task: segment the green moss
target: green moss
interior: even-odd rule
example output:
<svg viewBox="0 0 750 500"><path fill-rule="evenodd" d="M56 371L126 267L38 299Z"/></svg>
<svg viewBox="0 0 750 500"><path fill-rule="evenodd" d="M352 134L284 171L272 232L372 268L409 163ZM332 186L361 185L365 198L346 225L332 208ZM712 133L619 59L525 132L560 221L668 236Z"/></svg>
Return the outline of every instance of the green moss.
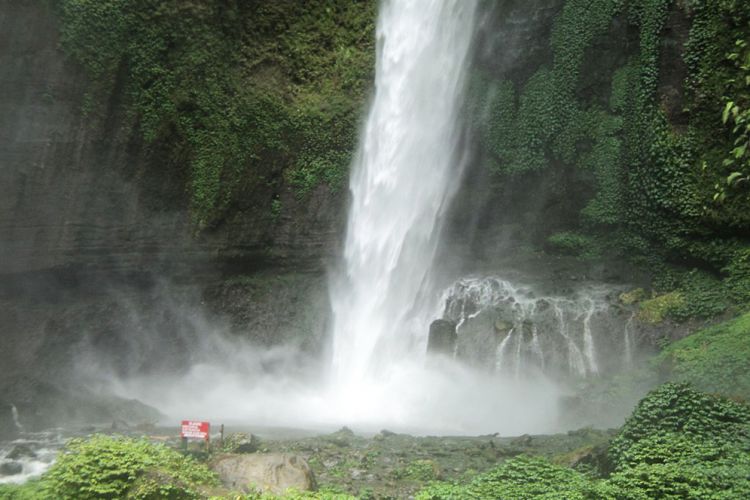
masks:
<svg viewBox="0 0 750 500"><path fill-rule="evenodd" d="M663 294L641 302L637 317L641 321L651 324L657 324L662 322L673 311L684 305L684 297L678 292L670 292L672 293Z"/></svg>

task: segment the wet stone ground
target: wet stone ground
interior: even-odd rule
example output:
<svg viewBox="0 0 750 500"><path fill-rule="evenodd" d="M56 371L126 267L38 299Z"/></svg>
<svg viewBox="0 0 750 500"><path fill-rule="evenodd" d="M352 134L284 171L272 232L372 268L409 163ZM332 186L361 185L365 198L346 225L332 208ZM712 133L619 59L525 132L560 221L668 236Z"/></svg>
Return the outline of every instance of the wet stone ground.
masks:
<svg viewBox="0 0 750 500"><path fill-rule="evenodd" d="M587 429L549 436L523 436L515 438L502 438L495 436L463 437L418 437L384 431L372 437L360 436L345 428L332 434L293 440L260 440L258 452L286 452L299 454L307 459L314 472L319 489L351 493L367 498L407 498L433 480L468 481L476 474L487 470L512 457L523 454L546 456L561 464L572 465L591 456L592 452L612 438L612 432Z"/></svg>
<svg viewBox="0 0 750 500"><path fill-rule="evenodd" d="M259 436L242 433L235 434L228 427L224 444L231 449L233 441L245 442L240 452L263 453L282 452L296 454L306 459L314 473L318 489L353 494L362 498L397 499L408 498L431 481L468 481L478 473L484 472L512 457L525 454L545 456L560 464L573 465L589 460L614 436L614 431L583 429L562 434L527 436L511 438L490 435L471 437L421 437L384 431L370 436L359 435L346 428L330 434L312 436L304 433L293 433L259 431ZM42 473L49 466L55 454L67 439L96 432L122 434L134 437L144 436L154 442L180 448L176 428L129 429L93 428L70 433L59 431L26 436L12 442L0 443L0 463L22 463L23 470L0 478L0 482L21 482ZM209 457L197 443L191 443L191 453L201 460ZM11 458L8 454L25 447L32 452L31 456ZM219 443L216 435L212 444L218 449Z"/></svg>

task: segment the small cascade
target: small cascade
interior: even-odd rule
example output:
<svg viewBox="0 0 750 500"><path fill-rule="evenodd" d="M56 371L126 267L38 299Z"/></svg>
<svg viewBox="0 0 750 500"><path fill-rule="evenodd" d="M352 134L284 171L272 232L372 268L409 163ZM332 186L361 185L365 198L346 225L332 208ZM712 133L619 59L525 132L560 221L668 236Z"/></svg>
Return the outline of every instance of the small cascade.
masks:
<svg viewBox="0 0 750 500"><path fill-rule="evenodd" d="M620 308L613 307L611 298L613 289L601 286L583 288L569 297L555 296L538 296L530 287L517 285L497 277L461 278L444 291L441 300L443 318L456 324L457 340L456 357L477 366L518 378L532 374L544 374L549 376L584 377L595 375L603 371L614 371L630 366L633 355L633 320L625 321ZM620 352L623 341L626 345L625 358L614 359L614 352Z"/></svg>
<svg viewBox="0 0 750 500"><path fill-rule="evenodd" d="M15 426L18 430L20 432L25 432L23 425L20 422L18 411L16 407L16 406L11 404L11 412L13 420Z"/></svg>
<svg viewBox="0 0 750 500"><path fill-rule="evenodd" d="M623 339L624 345L624 364L626 368L633 368L634 346L634 325L635 313L632 312L626 323L624 329L624 335Z"/></svg>

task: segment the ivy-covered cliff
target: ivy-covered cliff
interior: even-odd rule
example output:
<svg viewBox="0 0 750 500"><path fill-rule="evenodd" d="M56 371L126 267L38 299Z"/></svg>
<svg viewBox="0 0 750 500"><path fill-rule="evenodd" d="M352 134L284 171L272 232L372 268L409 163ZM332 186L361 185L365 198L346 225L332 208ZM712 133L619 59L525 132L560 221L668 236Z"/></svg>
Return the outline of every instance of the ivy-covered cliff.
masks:
<svg viewBox="0 0 750 500"><path fill-rule="evenodd" d="M590 1L569 0L556 2L494 2L479 40L470 103L470 120L479 153L472 175L488 180L491 187L482 206L481 232L495 234L502 227L513 244L530 244L551 254L572 254L588 262L629 262L645 270L666 314L676 320L711 317L750 301L750 200L748 189L747 117L750 53L747 46L750 29L750 5L740 1L600 0ZM522 63L508 64L502 51L526 53ZM518 29L531 18L537 23L534 33ZM495 243L489 237L478 247Z"/></svg>
<svg viewBox="0 0 750 500"><path fill-rule="evenodd" d="M246 270L273 267L318 269L335 254L345 216L347 170L356 145L360 119L371 84L374 61L375 2L304 2L118 1L53 0L3 3L2 29L3 64L0 132L5 139L0 154L6 166L0 174L8 190L0 203L0 274L54 271L129 274L142 272L194 274L197 270L216 265Z"/></svg>
<svg viewBox="0 0 750 500"><path fill-rule="evenodd" d="M85 110L92 120L106 121L106 104L114 99L124 112L121 127L133 128L151 148L161 148L167 159L182 163L192 214L200 230L221 223L243 197L268 193L265 209L277 216L283 209L278 192L285 185L293 186L297 195L303 198L322 181L335 191L341 189L356 143L359 118L373 73L375 4L371 2L302 2L116 1L60 0L57 4L61 21L63 50L86 69L92 81L86 92Z"/></svg>

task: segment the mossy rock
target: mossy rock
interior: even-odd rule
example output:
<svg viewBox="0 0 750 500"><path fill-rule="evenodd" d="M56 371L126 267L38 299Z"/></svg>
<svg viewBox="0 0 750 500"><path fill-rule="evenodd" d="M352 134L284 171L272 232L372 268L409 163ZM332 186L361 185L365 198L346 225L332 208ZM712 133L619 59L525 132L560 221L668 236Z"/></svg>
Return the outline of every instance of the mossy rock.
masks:
<svg viewBox="0 0 750 500"><path fill-rule="evenodd" d="M628 292L624 292L619 295L619 300L622 304L627 305L632 305L641 301L646 297L646 291L642 288L637 288Z"/></svg>
<svg viewBox="0 0 750 500"><path fill-rule="evenodd" d="M671 312L679 308L684 305L684 296L679 292L670 292L641 302L639 311L637 317L640 321L650 324L658 324L663 322Z"/></svg>

